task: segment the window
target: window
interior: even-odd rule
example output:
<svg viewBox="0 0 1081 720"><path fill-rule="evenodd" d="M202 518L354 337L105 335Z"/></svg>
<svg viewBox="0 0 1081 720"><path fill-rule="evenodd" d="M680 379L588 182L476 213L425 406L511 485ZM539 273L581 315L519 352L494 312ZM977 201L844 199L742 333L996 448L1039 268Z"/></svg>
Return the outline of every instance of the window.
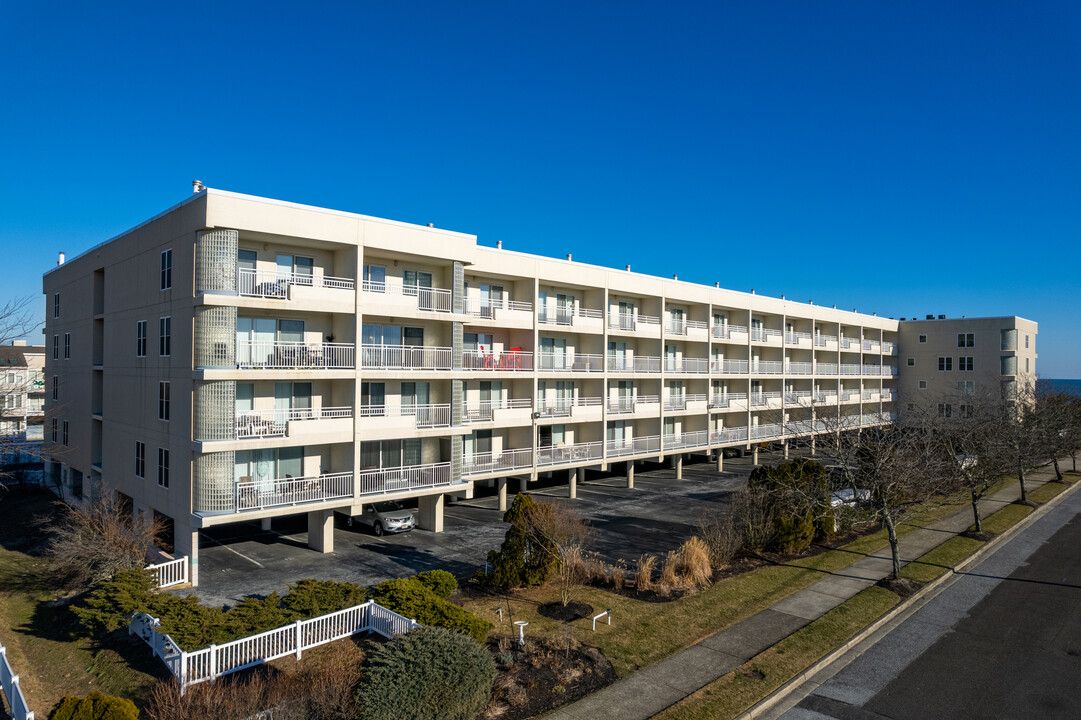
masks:
<svg viewBox="0 0 1081 720"><path fill-rule="evenodd" d="M1030 372L1030 360L1029 358L1025 358L1025 372L1028 373Z"/></svg>
<svg viewBox="0 0 1081 720"><path fill-rule="evenodd" d="M71 353L71 333L64 333L64 360L70 359Z"/></svg>
<svg viewBox="0 0 1081 720"><path fill-rule="evenodd" d="M918 338L918 342L922 344L927 342L927 336L925 335L919 335Z"/></svg>
<svg viewBox="0 0 1081 720"><path fill-rule="evenodd" d="M923 390L927 389L927 381L925 380L919 380L918 383L918 389Z"/></svg>
<svg viewBox="0 0 1081 720"><path fill-rule="evenodd" d="M958 359L958 371L966 371L970 372L973 371L973 356L959 356Z"/></svg>
<svg viewBox="0 0 1081 720"><path fill-rule="evenodd" d="M958 381L957 386L958 394L963 395L972 395L974 392L974 381Z"/></svg>
<svg viewBox="0 0 1081 720"><path fill-rule="evenodd" d="M65 420L62 423L62 444L66 447L69 443L69 422Z"/></svg>
<svg viewBox="0 0 1081 720"><path fill-rule="evenodd" d="M134 473L136 477L143 478L145 477L145 443L136 441L135 444L135 468Z"/></svg>
<svg viewBox="0 0 1081 720"><path fill-rule="evenodd" d="M51 418L51 442L56 443L58 439L58 420L55 418Z"/></svg>
<svg viewBox="0 0 1081 720"><path fill-rule="evenodd" d="M58 396L59 380L58 376L53 375L52 380L52 398L54 401L58 400Z"/></svg>
<svg viewBox="0 0 1081 720"><path fill-rule="evenodd" d="M161 381L159 384L159 419L167 421L170 419L170 381Z"/></svg>
<svg viewBox="0 0 1081 720"><path fill-rule="evenodd" d="M939 371L952 371L952 357L941 357L941 355L938 359Z"/></svg>
<svg viewBox="0 0 1081 720"><path fill-rule="evenodd" d="M145 320L137 321L137 340L136 353L137 357L145 357L147 348L147 323Z"/></svg>
<svg viewBox="0 0 1081 720"><path fill-rule="evenodd" d="M914 367L915 365L915 359L910 357L908 358L907 359L907 366L910 367Z"/></svg>
<svg viewBox="0 0 1081 720"><path fill-rule="evenodd" d="M368 265L363 265L362 274L362 289L365 291L382 293L386 291L386 268L382 266Z"/></svg>
<svg viewBox="0 0 1081 720"><path fill-rule="evenodd" d="M159 486L168 489L169 487L169 450L162 448L158 448L158 459L157 482Z"/></svg>
<svg viewBox="0 0 1081 720"><path fill-rule="evenodd" d="M915 404L913 403L908 403L907 406L907 410L912 413L915 409Z"/></svg>
<svg viewBox="0 0 1081 720"><path fill-rule="evenodd" d="M957 336L957 346L962 348L967 347L974 347L974 333L959 333Z"/></svg>
<svg viewBox="0 0 1081 720"><path fill-rule="evenodd" d="M171 356L171 317L161 317L159 320L159 356Z"/></svg>
<svg viewBox="0 0 1081 720"><path fill-rule="evenodd" d="M61 306L60 293L54 293L54 305L53 309L54 313L54 318L60 318L60 310Z"/></svg>
<svg viewBox="0 0 1081 720"><path fill-rule="evenodd" d="M172 249L161 252L160 290L171 289L172 265Z"/></svg>
<svg viewBox="0 0 1081 720"><path fill-rule="evenodd" d="M972 407L972 405L962 404L959 407L959 417L963 418L967 418L970 416Z"/></svg>
<svg viewBox="0 0 1081 720"><path fill-rule="evenodd" d="M948 418L952 417L952 408L951 404L947 403L939 403L938 408L939 417Z"/></svg>
<svg viewBox="0 0 1081 720"><path fill-rule="evenodd" d="M52 360L59 360L59 335L53 335Z"/></svg>
<svg viewBox="0 0 1081 720"><path fill-rule="evenodd" d="M1025 348L1028 349L1029 347L1029 335L1026 334L1025 339Z"/></svg>

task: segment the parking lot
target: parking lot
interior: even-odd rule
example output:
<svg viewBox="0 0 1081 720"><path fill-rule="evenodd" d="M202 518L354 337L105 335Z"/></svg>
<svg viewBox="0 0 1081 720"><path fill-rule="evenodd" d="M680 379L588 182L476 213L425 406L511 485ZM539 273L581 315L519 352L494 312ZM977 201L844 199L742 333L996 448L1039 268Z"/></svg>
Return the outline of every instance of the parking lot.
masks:
<svg viewBox="0 0 1081 720"><path fill-rule="evenodd" d="M258 522L215 527L200 533L200 585L195 592L208 604L232 604L245 596L284 592L288 583L310 577L357 582L364 586L430 569L444 569L464 579L483 566L487 552L500 544L506 531L493 489L478 485L474 499L445 503L444 533L419 530L379 538L357 524L349 528L346 517L336 517L335 552L324 555L307 548L306 515L275 519L270 531L261 530ZM626 477L620 474L580 473L575 506L596 531L593 547L605 561L633 561L643 553L664 554L693 534L701 513L723 511L732 490L743 486L752 466L751 457L725 459L724 473L716 473L715 464L701 458L684 464L682 480L675 480L675 470L654 463L637 466L633 490L626 487ZM567 498L566 474L530 485L529 492L541 497ZM759 461L767 464L781 461L780 453L763 453ZM510 503L519 481L510 479L508 486Z"/></svg>

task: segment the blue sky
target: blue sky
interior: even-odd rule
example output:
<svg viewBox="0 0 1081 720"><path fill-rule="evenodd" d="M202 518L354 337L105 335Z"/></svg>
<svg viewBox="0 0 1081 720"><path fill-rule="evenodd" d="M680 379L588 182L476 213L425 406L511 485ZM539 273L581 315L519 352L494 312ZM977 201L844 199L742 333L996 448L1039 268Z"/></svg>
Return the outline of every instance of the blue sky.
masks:
<svg viewBox="0 0 1081 720"><path fill-rule="evenodd" d="M40 293L40 274L55 264L57 250L75 254L182 200L195 177L215 187L476 233L485 245L503 239L505 247L648 272L893 316L1018 314L1040 322L1038 370L1045 377L1081 377L1081 342L1077 319L1081 254L1081 2L974 2L454 3L7 3L0 4L2 166L0 177L0 249L6 259L0 296Z"/></svg>

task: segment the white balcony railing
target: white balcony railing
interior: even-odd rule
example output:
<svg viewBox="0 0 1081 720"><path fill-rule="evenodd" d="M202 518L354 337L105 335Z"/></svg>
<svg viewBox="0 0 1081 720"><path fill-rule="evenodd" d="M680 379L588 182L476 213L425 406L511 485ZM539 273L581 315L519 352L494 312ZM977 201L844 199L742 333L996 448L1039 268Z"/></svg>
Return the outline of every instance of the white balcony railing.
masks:
<svg viewBox="0 0 1081 720"><path fill-rule="evenodd" d="M750 332L752 341L765 342L770 342L775 339L780 340L783 334L781 330L761 327L752 327Z"/></svg>
<svg viewBox="0 0 1081 720"><path fill-rule="evenodd" d="M235 508L237 512L272 507L312 503L349 497L353 495L353 472L342 472L293 478L289 476L279 479L260 481L246 481L235 483Z"/></svg>
<svg viewBox="0 0 1081 720"><path fill-rule="evenodd" d="M466 423L484 422L493 421L495 410L514 409L528 409L533 406L529 398L510 398L506 400L497 400L483 401L463 405L462 419Z"/></svg>
<svg viewBox="0 0 1081 720"><path fill-rule="evenodd" d="M852 338L840 337L840 345L842 349L858 349L860 345L860 339Z"/></svg>
<svg viewBox="0 0 1081 720"><path fill-rule="evenodd" d="M673 318L670 318L666 326L666 333L673 335L685 335L687 326L685 321Z"/></svg>
<svg viewBox="0 0 1081 720"><path fill-rule="evenodd" d="M773 423L769 424L751 426L750 438L753 440L758 440L772 438L781 437L783 433L783 429L780 423Z"/></svg>
<svg viewBox="0 0 1081 720"><path fill-rule="evenodd" d="M834 363L824 363L820 362L816 364L815 370L816 374L828 376L838 374L838 364Z"/></svg>
<svg viewBox="0 0 1081 720"><path fill-rule="evenodd" d="M241 368L297 369L353 369L355 360L355 345L345 343L315 343L272 341L236 340L236 367Z"/></svg>
<svg viewBox="0 0 1081 720"><path fill-rule="evenodd" d="M710 438L711 444L725 444L743 442L748 440L748 427L735 427L733 428L726 428L712 432Z"/></svg>
<svg viewBox="0 0 1081 720"><path fill-rule="evenodd" d="M663 407L664 411L674 411L685 410L687 402L686 397L682 395L677 395L664 398Z"/></svg>
<svg viewBox="0 0 1081 720"><path fill-rule="evenodd" d="M513 301L500 298L465 298L463 302L463 312L474 317L489 319L494 319L500 311L505 310L532 312L532 303L523 301Z"/></svg>
<svg viewBox="0 0 1081 720"><path fill-rule="evenodd" d="M604 356L597 354L581 354L539 353L538 358L538 370L545 371L598 372L604 372Z"/></svg>
<svg viewBox="0 0 1081 720"><path fill-rule="evenodd" d="M527 448L504 450L499 453L486 452L467 455L463 458L463 475L474 475L498 472L506 472L531 468L533 460L532 450Z"/></svg>
<svg viewBox="0 0 1081 720"><path fill-rule="evenodd" d="M704 430L700 431L684 432L678 435L665 435L663 438L663 450L669 450L707 446L708 442L708 432Z"/></svg>
<svg viewBox="0 0 1081 720"><path fill-rule="evenodd" d="M360 411L360 417L415 417L415 427L419 429L443 427L449 427L451 423L450 404L403 404L398 406L371 405L361 406Z"/></svg>
<svg viewBox="0 0 1081 720"><path fill-rule="evenodd" d="M574 315L574 311L573 307L566 306L562 307L552 307L545 305L538 307L538 324L551 324L568 326L572 324Z"/></svg>
<svg viewBox="0 0 1081 720"><path fill-rule="evenodd" d="M787 374L796 375L811 375L813 371L813 366L811 362L790 362L787 370Z"/></svg>
<svg viewBox="0 0 1081 720"><path fill-rule="evenodd" d="M608 372L657 373L661 371L661 358L654 356L636 356L613 354L609 354L607 357Z"/></svg>
<svg viewBox="0 0 1081 720"><path fill-rule="evenodd" d="M685 357L681 358L667 358L665 370L669 372L701 374L706 374L710 372L710 360L703 358L692 358Z"/></svg>
<svg viewBox="0 0 1081 720"><path fill-rule="evenodd" d="M575 463L585 461L602 459L603 450L603 442L598 441L593 442L537 448L537 466L545 466Z"/></svg>
<svg viewBox="0 0 1081 720"><path fill-rule="evenodd" d="M824 334L815 334L814 339L814 347L825 347L830 344L837 342L838 338L835 336Z"/></svg>
<svg viewBox="0 0 1081 720"><path fill-rule="evenodd" d="M720 372L727 374L748 374L749 370L749 360L729 359L724 359L721 362Z"/></svg>
<svg viewBox="0 0 1081 720"><path fill-rule="evenodd" d="M420 346L366 345L362 347L362 368L367 369L404 369L427 370L450 370L452 363L452 349L444 347Z"/></svg>
<svg viewBox="0 0 1081 720"><path fill-rule="evenodd" d="M812 396L812 391L808 390L801 390L797 391L788 391L784 393L784 399L786 404L799 404L802 400L807 399L809 400Z"/></svg>
<svg viewBox="0 0 1081 720"><path fill-rule="evenodd" d="M862 366L855 364L840 364L838 367L838 373L841 375L859 375L862 371Z"/></svg>
<svg viewBox="0 0 1081 720"><path fill-rule="evenodd" d="M505 371L533 371L533 353L516 350L493 352L487 352L482 348L477 350L467 350L463 352L462 368L466 370Z"/></svg>
<svg viewBox="0 0 1081 720"><path fill-rule="evenodd" d="M260 271L249 269L238 269L237 284L238 294L242 296L284 299L288 298L288 290L291 285L318 288L353 290L356 282L350 278L344 278L321 275L272 271Z"/></svg>
<svg viewBox="0 0 1081 720"><path fill-rule="evenodd" d="M759 407L768 405L770 400L779 399L783 396L780 391L753 392L749 395L749 399L751 407Z"/></svg>
<svg viewBox="0 0 1081 720"><path fill-rule="evenodd" d="M362 281L361 286L362 291L377 294L386 294L410 297L417 297L418 310L450 313L452 309L452 294L450 290L438 288L430 288L417 285L404 285L401 280L393 279L382 281Z"/></svg>
<svg viewBox="0 0 1081 720"><path fill-rule="evenodd" d="M783 374L785 364L781 361L758 361L751 366L752 374L774 374L778 375Z"/></svg>
<svg viewBox="0 0 1081 720"><path fill-rule="evenodd" d="M659 435L610 440L606 444L606 453L608 457L619 457L643 454L655 454L661 451L661 439Z"/></svg>
<svg viewBox="0 0 1081 720"><path fill-rule="evenodd" d="M696 329L704 330L708 329L708 323L704 321L690 320L686 320L686 327L689 329Z"/></svg>
<svg viewBox="0 0 1081 720"><path fill-rule="evenodd" d="M797 345L804 341L808 341L812 340L812 336L810 333L794 331L786 331L784 335L786 345L787 344L795 344Z"/></svg>
<svg viewBox="0 0 1081 720"><path fill-rule="evenodd" d="M831 402L835 402L837 397L837 391L816 391L813 396L813 402L820 403Z"/></svg>
<svg viewBox="0 0 1081 720"><path fill-rule="evenodd" d="M319 408L296 408L241 411L236 414L235 423L235 435L237 439L281 436L286 434L288 421L315 420L352 417L352 407L321 407Z"/></svg>
<svg viewBox="0 0 1081 720"><path fill-rule="evenodd" d="M631 331L635 330L636 324L634 315L627 313L610 313L608 317L608 327L611 329L627 331Z"/></svg>
<svg viewBox="0 0 1081 720"><path fill-rule="evenodd" d="M358 487L360 495L388 494L450 485L450 462L444 462L400 467L362 470L358 476Z"/></svg>

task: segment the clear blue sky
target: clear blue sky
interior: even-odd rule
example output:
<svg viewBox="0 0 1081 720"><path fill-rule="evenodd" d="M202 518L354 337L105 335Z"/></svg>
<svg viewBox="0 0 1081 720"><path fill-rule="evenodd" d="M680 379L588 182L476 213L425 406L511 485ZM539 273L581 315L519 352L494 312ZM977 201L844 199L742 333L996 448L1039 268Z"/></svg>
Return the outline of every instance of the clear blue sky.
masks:
<svg viewBox="0 0 1081 720"><path fill-rule="evenodd" d="M646 3L611 2L253 3L6 3L0 5L1 92L0 246L4 259L0 296L40 292L40 277L62 248L72 256L187 197L195 177L214 187L476 233L481 242L612 266L699 281L893 316L1018 314L1040 322L1038 366L1043 377L1081 377L1081 330L1078 319L1081 261L1081 3L1029 1Z"/></svg>

